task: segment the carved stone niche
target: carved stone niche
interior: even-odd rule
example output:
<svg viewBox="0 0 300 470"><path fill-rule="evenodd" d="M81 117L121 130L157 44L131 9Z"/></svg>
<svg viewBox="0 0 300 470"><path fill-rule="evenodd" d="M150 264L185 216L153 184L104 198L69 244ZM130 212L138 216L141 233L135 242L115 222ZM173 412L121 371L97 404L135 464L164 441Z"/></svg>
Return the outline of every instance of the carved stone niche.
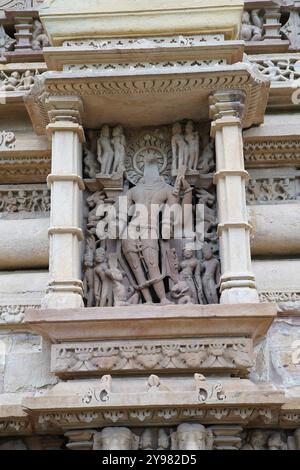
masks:
<svg viewBox="0 0 300 470"><path fill-rule="evenodd" d="M85 184L88 189L86 193L86 247L83 260L85 303L87 307L123 306L142 303L165 304L206 304L219 302L220 265L218 257L216 194L213 184L213 174L215 170L215 158L213 145L209 138L208 123L201 124L187 120L177 124L156 128L144 128L136 130L125 129L119 125L112 128L105 124L99 132L89 130L84 155L84 166ZM184 230L166 214L173 213L175 220L184 222ZM159 207L157 215L152 215L155 207ZM201 136L199 130L202 126Z"/></svg>
<svg viewBox="0 0 300 470"><path fill-rule="evenodd" d="M194 305L160 306L156 307L145 305L111 308L107 307L77 310L63 310L57 311L27 310L25 321L31 329L52 341L51 361L53 373L63 377L92 376L108 373L123 375L159 371L184 373L188 371L224 373L243 377L247 376L253 362L253 342L265 335L276 315L276 304L260 304L258 305L231 305L230 308L224 305ZM67 321L72 317L72 322Z"/></svg>

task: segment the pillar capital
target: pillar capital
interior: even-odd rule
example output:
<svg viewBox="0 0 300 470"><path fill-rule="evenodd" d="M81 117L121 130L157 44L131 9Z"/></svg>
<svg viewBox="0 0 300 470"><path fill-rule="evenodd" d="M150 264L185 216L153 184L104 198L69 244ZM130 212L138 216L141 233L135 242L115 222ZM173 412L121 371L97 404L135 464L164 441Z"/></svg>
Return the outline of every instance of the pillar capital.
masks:
<svg viewBox="0 0 300 470"><path fill-rule="evenodd" d="M47 127L47 132L49 137L56 131L69 131L78 133L81 142L84 142L84 132L81 125L82 121L82 115L84 111L83 103L81 98L76 96L53 96L46 99L46 107L50 123Z"/></svg>
<svg viewBox="0 0 300 470"><path fill-rule="evenodd" d="M211 120L215 122L212 123L212 137L214 137L216 132L217 128L223 127L227 125L234 125L232 124L240 125L244 111L245 107L244 105L245 101L245 93L240 90L226 90L224 91L218 91L210 95L209 100L209 115Z"/></svg>

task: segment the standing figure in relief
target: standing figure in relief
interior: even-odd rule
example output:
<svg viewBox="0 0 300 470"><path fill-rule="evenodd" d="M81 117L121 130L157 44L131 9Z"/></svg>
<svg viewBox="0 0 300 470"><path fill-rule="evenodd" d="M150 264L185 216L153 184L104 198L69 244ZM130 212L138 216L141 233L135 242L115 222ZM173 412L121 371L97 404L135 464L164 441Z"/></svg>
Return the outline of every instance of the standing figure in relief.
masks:
<svg viewBox="0 0 300 470"><path fill-rule="evenodd" d="M124 169L124 165L126 153L125 150L126 144L126 140L124 135L122 126L118 126L113 129L112 136L112 142L114 149L114 159L112 172L115 173Z"/></svg>
<svg viewBox="0 0 300 470"><path fill-rule="evenodd" d="M113 164L114 156L114 152L111 143L110 134L110 130L108 126L104 125L100 132L100 136L97 143L97 150L98 160L101 165L101 173L105 175L111 174Z"/></svg>
<svg viewBox="0 0 300 470"><path fill-rule="evenodd" d="M84 176L92 179L95 178L98 171L97 152L97 142L93 130L88 130L87 133L87 138L88 136L87 142L84 147Z"/></svg>
<svg viewBox="0 0 300 470"><path fill-rule="evenodd" d="M188 146L182 133L182 129L180 123L173 124L172 132L173 136L172 137L172 152L173 156L172 165L172 171L175 172L183 166L187 166L188 156Z"/></svg>
<svg viewBox="0 0 300 470"><path fill-rule="evenodd" d="M166 296L166 289L163 281L166 276L163 272L163 265L161 269L160 259L162 246L159 241L161 239L159 219L157 213L153 213L153 207L163 207L166 211L167 206L171 207L178 204L179 199L174 193L174 188L166 183L160 176L158 167L157 156L154 152L145 155L144 176L136 186L128 191L126 195L127 201L127 210L131 215L128 223L127 212L124 216L124 220L120 221L123 254L135 278L137 284L135 288L142 293L146 303L152 303L151 286L160 304L164 305L172 303ZM184 193L182 204L187 204L192 202L192 190L183 177L180 184ZM126 227L128 230L128 237L122 236ZM143 209L141 212L141 205Z"/></svg>
<svg viewBox="0 0 300 470"><path fill-rule="evenodd" d="M94 283L94 290L96 302L96 307L101 307L112 306L112 284L109 278L107 277L106 272L109 268L106 254L105 249L101 248L97 248L95 256L95 261L94 276L95 274Z"/></svg>
<svg viewBox="0 0 300 470"><path fill-rule="evenodd" d="M203 274L202 277L203 290L204 292L207 304L219 304L218 290L220 282L220 264L218 260L214 257L212 249L209 244L204 244L202 250L204 258L202 265Z"/></svg>
<svg viewBox="0 0 300 470"><path fill-rule="evenodd" d="M204 304L204 298L202 286L201 275L201 265L199 261L196 257L193 250L191 248L185 247L183 251L183 260L180 264L180 277L189 287L193 303L198 304Z"/></svg>
<svg viewBox="0 0 300 470"><path fill-rule="evenodd" d="M194 124L192 121L188 121L186 125L186 131L185 138L188 145L188 160L186 163L187 168L191 170L197 170L199 159L199 133L194 131Z"/></svg>
<svg viewBox="0 0 300 470"><path fill-rule="evenodd" d="M94 305L94 269L93 256L88 252L84 257L84 261L83 265L84 271L84 278L83 283L84 297L86 301L86 306L89 307L93 307Z"/></svg>

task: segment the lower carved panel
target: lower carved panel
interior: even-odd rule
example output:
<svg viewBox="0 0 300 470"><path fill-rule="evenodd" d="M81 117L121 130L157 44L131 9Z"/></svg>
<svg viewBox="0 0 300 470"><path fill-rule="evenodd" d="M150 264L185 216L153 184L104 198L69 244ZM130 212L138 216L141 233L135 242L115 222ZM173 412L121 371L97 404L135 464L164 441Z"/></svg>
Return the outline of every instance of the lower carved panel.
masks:
<svg viewBox="0 0 300 470"><path fill-rule="evenodd" d="M65 343L52 346L52 371L58 375L85 375L95 372L101 374L112 371L123 374L135 372L166 370L171 371L180 370L223 371L227 370L246 376L252 364L252 340L244 338L211 338L209 339L196 339L148 341L97 342L75 343Z"/></svg>
<svg viewBox="0 0 300 470"><path fill-rule="evenodd" d="M300 428L293 431L288 431L277 429L253 429L244 431L241 426L218 425L206 427L199 423L183 423L174 428L143 428L109 427L98 430L94 429L71 431L64 434L68 441L66 447L71 450L176 450L300 450Z"/></svg>

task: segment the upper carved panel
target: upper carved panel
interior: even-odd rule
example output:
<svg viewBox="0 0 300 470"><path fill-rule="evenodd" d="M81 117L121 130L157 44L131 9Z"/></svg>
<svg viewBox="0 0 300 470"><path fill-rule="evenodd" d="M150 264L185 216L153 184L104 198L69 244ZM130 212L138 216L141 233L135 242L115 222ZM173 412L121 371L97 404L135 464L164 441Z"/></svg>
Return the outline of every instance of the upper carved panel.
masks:
<svg viewBox="0 0 300 470"><path fill-rule="evenodd" d="M86 236L87 242L84 264L84 278L86 306L121 306L146 302L163 304L218 303L218 290L220 271L216 230L216 197L212 182L214 167L214 151L207 134L200 135L198 125L188 120L171 126L125 131L121 126L111 127L104 125L98 134L90 130L84 160L84 173L86 177L88 211ZM189 224L179 236L177 217ZM197 220L197 210L202 210L201 220ZM157 207L157 214L153 215L153 207ZM120 210L123 204L127 205L125 211ZM200 258L201 247L203 252Z"/></svg>

